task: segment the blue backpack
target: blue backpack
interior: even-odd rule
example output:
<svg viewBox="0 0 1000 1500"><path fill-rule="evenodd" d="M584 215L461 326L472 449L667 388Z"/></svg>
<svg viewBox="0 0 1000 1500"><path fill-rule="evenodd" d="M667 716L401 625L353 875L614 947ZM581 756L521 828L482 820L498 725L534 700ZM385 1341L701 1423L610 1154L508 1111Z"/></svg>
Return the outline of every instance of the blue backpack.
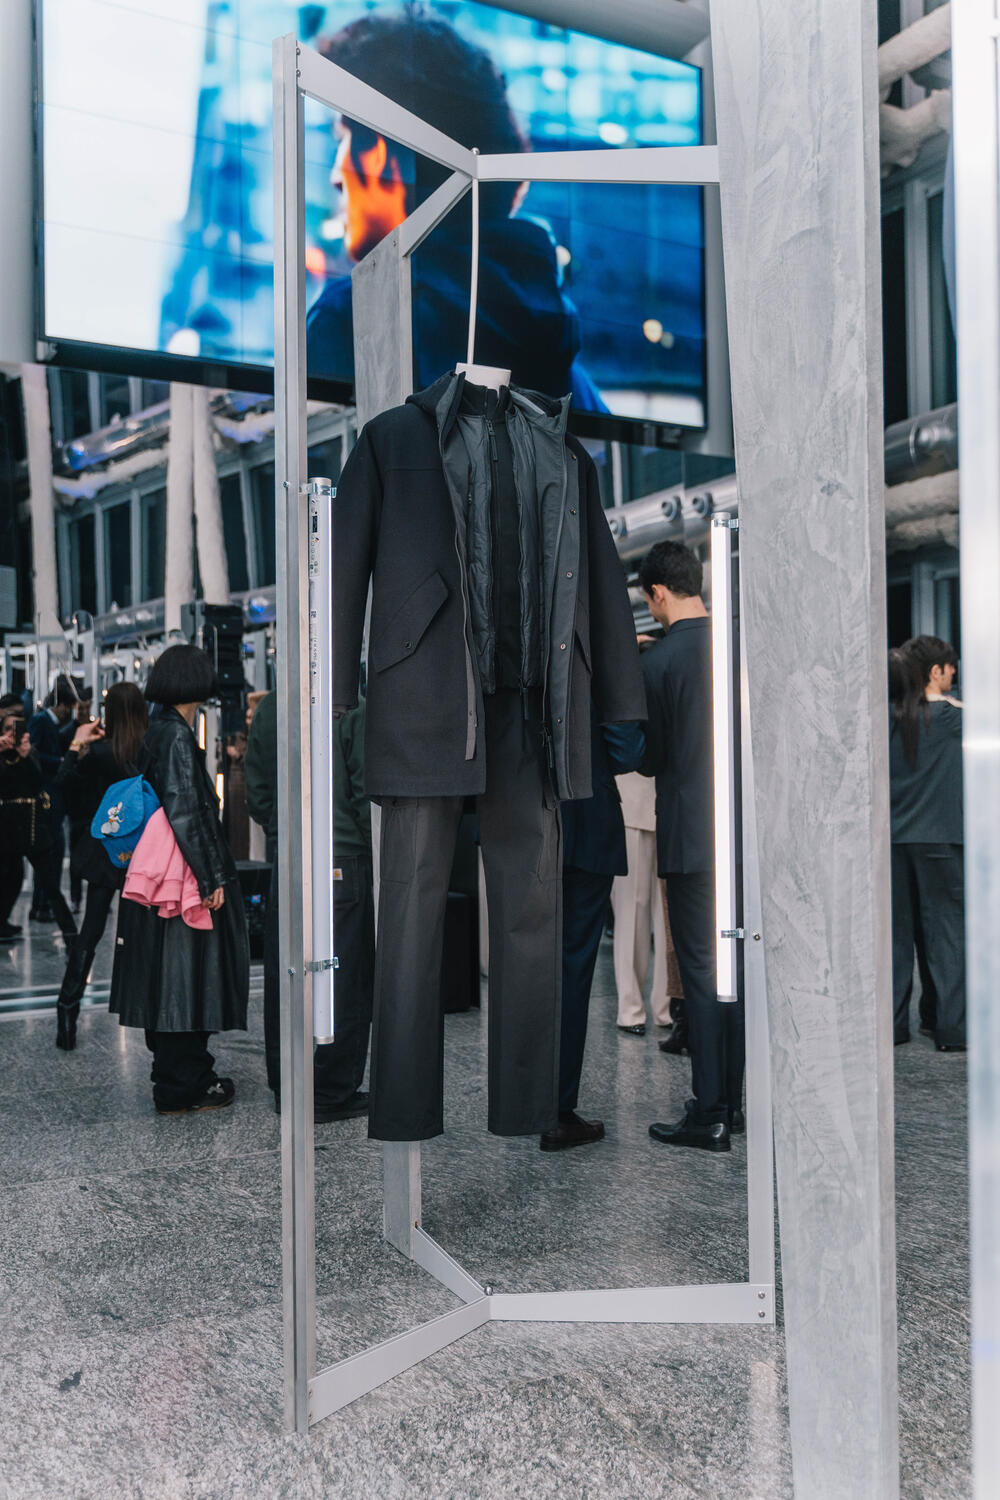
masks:
<svg viewBox="0 0 1000 1500"><path fill-rule="evenodd" d="M154 791L142 775L135 776L113 783L103 796L90 826L91 835L103 845L113 866L121 871L127 867L149 820L161 804Z"/></svg>

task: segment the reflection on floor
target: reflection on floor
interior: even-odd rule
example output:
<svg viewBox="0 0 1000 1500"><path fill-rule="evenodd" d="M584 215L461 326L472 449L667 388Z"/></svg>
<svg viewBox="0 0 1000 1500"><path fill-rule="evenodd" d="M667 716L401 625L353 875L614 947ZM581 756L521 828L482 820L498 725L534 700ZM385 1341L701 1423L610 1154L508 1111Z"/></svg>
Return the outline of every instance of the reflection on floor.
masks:
<svg viewBox="0 0 1000 1500"><path fill-rule="evenodd" d="M3 1002L27 986L52 994L61 972L60 939L34 928L29 940L2 952L0 1150L0 1393L3 1497L120 1497L274 1497L603 1496L768 1500L791 1495L781 1330L492 1324L326 1421L307 1440L282 1433L279 1130L264 1083L258 970L249 1033L218 1040L218 1066L237 1081L237 1105L212 1115L157 1119L152 1110L142 1036L121 1030L102 1007L84 1011L76 1053L56 1052L53 1014L4 1015ZM647 1123L677 1114L686 1093L686 1063L659 1054L655 1030L641 1040L616 1033L610 952L598 964L582 1111L604 1117L609 1139L597 1147L543 1156L534 1140L500 1141L485 1135L484 1018L476 1011L447 1020L448 1135L424 1149L424 1225L470 1272L501 1290L731 1279L746 1275L743 1143L727 1158L667 1151L648 1140ZM919 1038L897 1052L897 1154L903 1494L916 1500L948 1500L969 1494L965 1063ZM356 1121L316 1129L320 1365L455 1305L451 1296L381 1243L380 1155ZM105 939L93 980L106 985L112 943Z"/></svg>

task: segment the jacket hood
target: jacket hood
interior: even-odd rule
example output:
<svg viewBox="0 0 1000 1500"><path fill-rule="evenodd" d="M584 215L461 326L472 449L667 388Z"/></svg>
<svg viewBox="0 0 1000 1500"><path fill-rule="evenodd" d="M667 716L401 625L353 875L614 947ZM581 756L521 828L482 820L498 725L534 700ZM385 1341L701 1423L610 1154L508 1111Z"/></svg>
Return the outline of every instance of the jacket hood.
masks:
<svg viewBox="0 0 1000 1500"><path fill-rule="evenodd" d="M413 404L435 419L442 437L446 437L456 421L467 379L465 373L457 373L453 370L445 373L429 386L407 397L407 404ZM571 397L553 398L544 394L510 385L511 402L528 422L538 429L560 435L565 434Z"/></svg>

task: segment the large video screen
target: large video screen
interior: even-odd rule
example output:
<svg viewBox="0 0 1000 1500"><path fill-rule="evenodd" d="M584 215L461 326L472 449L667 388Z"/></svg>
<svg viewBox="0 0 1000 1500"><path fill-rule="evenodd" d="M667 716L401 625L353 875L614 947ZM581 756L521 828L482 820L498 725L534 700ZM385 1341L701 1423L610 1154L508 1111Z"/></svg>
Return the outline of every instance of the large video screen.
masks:
<svg viewBox="0 0 1000 1500"><path fill-rule="evenodd" d="M464 144L488 152L701 143L700 72L695 67L560 29L472 0L327 0L41 0L42 337L60 344L96 345L192 360L192 378L204 365L246 367L246 385L273 363L272 38L290 32ZM698 428L705 425L702 203L697 187L484 183L480 211L480 295L476 359L512 369L515 383L572 398L576 410ZM306 101L306 251L309 375L346 391L354 376L350 268L443 179L444 169ZM468 196L417 252L413 269L416 379L422 386L466 356L472 213Z"/></svg>

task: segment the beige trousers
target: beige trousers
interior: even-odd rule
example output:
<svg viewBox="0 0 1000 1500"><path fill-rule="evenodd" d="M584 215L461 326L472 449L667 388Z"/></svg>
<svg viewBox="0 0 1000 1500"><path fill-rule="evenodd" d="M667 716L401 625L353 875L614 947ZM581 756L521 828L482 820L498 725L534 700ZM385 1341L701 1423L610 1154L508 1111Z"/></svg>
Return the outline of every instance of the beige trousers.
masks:
<svg viewBox="0 0 1000 1500"><path fill-rule="evenodd" d="M661 1025L670 1024L669 995L680 995L679 974L676 990L669 990L668 955L672 955L672 946L669 942L665 903L656 871L656 832L625 827L629 874L615 878L612 891L612 901L615 919L614 944L614 966L618 1000L618 1026L630 1026L646 1023L643 993L649 966L651 942L654 954L654 970L650 1000L654 1023Z"/></svg>

